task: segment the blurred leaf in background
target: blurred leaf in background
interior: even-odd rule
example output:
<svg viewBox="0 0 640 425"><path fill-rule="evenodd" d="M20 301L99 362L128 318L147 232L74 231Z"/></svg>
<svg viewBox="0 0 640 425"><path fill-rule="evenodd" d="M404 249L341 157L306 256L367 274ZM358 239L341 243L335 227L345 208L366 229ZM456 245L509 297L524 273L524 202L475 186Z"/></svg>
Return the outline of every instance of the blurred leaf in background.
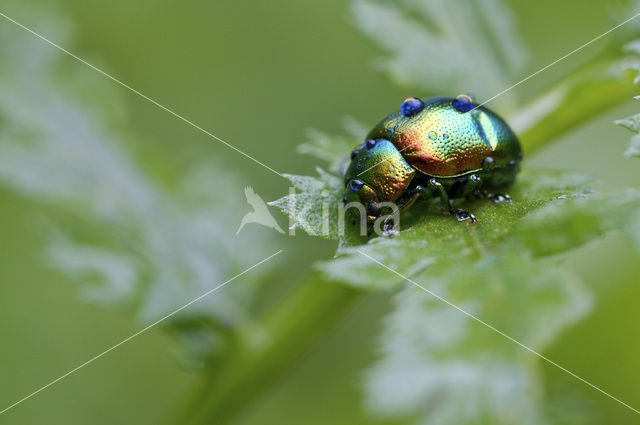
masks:
<svg viewBox="0 0 640 425"><path fill-rule="evenodd" d="M502 0L446 0L426 1L404 0L393 2L378 0L350 0L351 11L357 27L384 50L387 55L378 60L377 67L402 86L433 93L463 93L472 88L480 99L486 99L501 91L519 76L527 56L526 49L520 37L511 12ZM506 95L498 101L513 105L514 91Z"/></svg>
<svg viewBox="0 0 640 425"><path fill-rule="evenodd" d="M214 159L191 164L173 188L140 166L127 150L127 138L122 136L122 104L113 93L118 88L93 71L69 60L60 52L28 33L7 25L1 25L0 38L12 40L0 46L0 182L24 196L57 206L63 217L50 220L48 255L50 264L82 283L82 293L87 300L109 306L127 306L135 308L141 322L148 323L158 319L254 264L273 250L266 233L248 231L235 236L238 217L248 210L236 174L224 166L223 161ZM180 323L201 319L210 324L209 329L222 331L248 319L248 312L261 277L268 275L271 265L266 265L243 278L243 284L231 286L214 297L207 297L172 319ZM222 348L218 333L194 328L198 338L185 337L184 343L193 342L195 353L208 355ZM41 21L60 44L65 45L66 25L52 13Z"/></svg>
<svg viewBox="0 0 640 425"><path fill-rule="evenodd" d="M630 156L640 156L640 134L638 134L640 130L639 122L640 118L640 113L621 120L617 120L616 123L636 133L630 140L630 144L625 153L625 155Z"/></svg>

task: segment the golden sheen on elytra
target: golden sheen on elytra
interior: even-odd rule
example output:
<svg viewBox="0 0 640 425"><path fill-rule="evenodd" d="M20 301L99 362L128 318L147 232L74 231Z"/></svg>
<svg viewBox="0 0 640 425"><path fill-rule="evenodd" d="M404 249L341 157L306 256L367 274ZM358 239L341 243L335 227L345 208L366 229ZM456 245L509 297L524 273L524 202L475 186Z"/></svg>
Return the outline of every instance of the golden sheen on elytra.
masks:
<svg viewBox="0 0 640 425"><path fill-rule="evenodd" d="M522 149L516 136L504 120L488 108L474 105L472 97L468 95L460 95L455 98L438 98L430 99L408 98L403 102L400 110L389 115L372 129L364 143L352 151L350 164L344 174L345 188L344 203L359 202L364 206L370 222L381 215L379 204L383 202L394 202L402 210L407 208L419 197L439 197L446 211L453 214L460 220L476 221L474 214L451 207L451 199L483 196L495 201L510 201L509 195L492 193L494 189L499 189L514 182L522 157Z"/></svg>

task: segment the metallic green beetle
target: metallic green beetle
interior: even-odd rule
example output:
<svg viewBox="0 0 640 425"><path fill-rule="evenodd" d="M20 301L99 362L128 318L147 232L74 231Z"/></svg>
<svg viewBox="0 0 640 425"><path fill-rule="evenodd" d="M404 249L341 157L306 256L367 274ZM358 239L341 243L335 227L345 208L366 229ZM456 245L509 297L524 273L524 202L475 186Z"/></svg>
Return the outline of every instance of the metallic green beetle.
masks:
<svg viewBox="0 0 640 425"><path fill-rule="evenodd" d="M420 99L412 97L405 100L400 110L386 117L368 134L365 142L351 152L351 163L344 174L345 184L344 205L355 202L364 206L370 223L383 214L379 204L392 201L402 211L408 207L419 197L439 197L444 209L459 220L471 220L474 224L477 220L473 214L451 206L450 199L484 196L496 202L511 201L509 195L492 192L514 182L523 155L520 144L515 134L500 117L485 107L475 105L469 95L460 95L455 98Z"/></svg>

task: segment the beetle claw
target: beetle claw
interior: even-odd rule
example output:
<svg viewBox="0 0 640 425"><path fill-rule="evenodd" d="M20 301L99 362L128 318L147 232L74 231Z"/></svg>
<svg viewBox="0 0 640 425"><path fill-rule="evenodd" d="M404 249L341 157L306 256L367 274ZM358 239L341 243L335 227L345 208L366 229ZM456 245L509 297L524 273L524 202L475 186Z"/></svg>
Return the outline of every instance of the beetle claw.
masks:
<svg viewBox="0 0 640 425"><path fill-rule="evenodd" d="M472 224L476 224L477 222L475 215L469 212L459 209L455 208L451 212L456 218L459 221L471 220Z"/></svg>
<svg viewBox="0 0 640 425"><path fill-rule="evenodd" d="M388 237L393 237L399 234L399 231L395 224L396 223L392 220L386 220L383 224L383 236Z"/></svg>
<svg viewBox="0 0 640 425"><path fill-rule="evenodd" d="M397 229L393 228L391 229L386 230L383 232L383 236L388 237L393 237L398 235L399 233L399 231Z"/></svg>

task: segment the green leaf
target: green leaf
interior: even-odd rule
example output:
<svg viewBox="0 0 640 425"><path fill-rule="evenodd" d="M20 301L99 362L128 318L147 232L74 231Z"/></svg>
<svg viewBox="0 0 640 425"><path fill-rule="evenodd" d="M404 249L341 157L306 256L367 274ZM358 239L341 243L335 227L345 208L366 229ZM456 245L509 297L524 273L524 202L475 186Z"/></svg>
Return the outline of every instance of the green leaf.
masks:
<svg viewBox="0 0 640 425"><path fill-rule="evenodd" d="M318 265L330 280L342 281L359 287L375 289L394 289L403 279L397 278L378 280L379 271L372 267L370 260L358 253L359 249L375 258L385 258L388 266L396 270L404 270L410 273L418 272L422 267L433 267L435 263L445 267L459 263L461 258L478 259L491 253L493 249L507 243L520 244L526 241L527 246L537 242L534 231L526 234L527 239L516 238L514 232L525 223L533 212L550 204L559 206L568 203L566 198L585 194L590 177L581 175L552 172L536 172L528 170L520 174L518 183L511 191L513 203L495 204L483 200L464 203L464 208L474 212L478 219L478 225L472 226L458 222L450 216L443 215L437 202L416 202L409 212L401 217L402 232L395 238L378 237L373 239L365 246L343 246L338 252L338 257L332 261Z"/></svg>
<svg viewBox="0 0 640 425"><path fill-rule="evenodd" d="M384 417L421 417L414 423L429 424L514 423L537 424L546 422L541 407L542 382L536 367L536 357L522 348L416 287L403 288L394 298L394 310L384 321L379 340L382 355L366 372L365 394L367 406L374 412ZM549 265L532 263L515 253L470 264L459 264L460 273L448 273L437 278L423 274L413 280L485 321L538 351L549 340L555 338L562 329L586 313L590 305L590 296L571 275Z"/></svg>
<svg viewBox="0 0 640 425"><path fill-rule="evenodd" d="M314 264L327 280L339 282L363 290L396 291L392 312L385 320L379 337L380 357L366 372L365 401L371 411L379 416L415 418L419 424L476 423L480 420L490 423L546 423L545 408L536 356L433 296L431 291L536 351L541 352L566 328L589 312L592 297L574 273L562 264L561 255L610 231L620 231L634 239L640 249L640 191L628 188L608 193L593 192L591 177L573 173L525 168L510 191L513 203L494 204L485 200L457 203L477 215L478 222L476 226L458 222L441 212L437 202L418 201L402 216L400 233L394 238L378 237L369 240L340 235L337 226L337 207L330 206L330 232L324 236L340 240L336 259ZM298 225L311 233L320 233L321 205L340 201L345 186L338 176L322 171L318 177L289 176L299 193L274 202L296 222L311 221L312 225ZM369 256L400 274L394 273L372 261ZM424 288L407 283L405 276ZM300 214L300 206L309 206ZM287 207L292 200L296 208Z"/></svg>
<svg viewBox="0 0 640 425"><path fill-rule="evenodd" d="M635 135L631 138L629 146L625 153L626 156L632 156L636 157L640 156L640 114L636 114L629 117L615 121L615 123L635 133ZM636 74L634 84L640 83L640 40L634 40L624 45L624 50L629 53L629 55L625 62L625 68L633 70ZM640 96L635 96L635 99L640 99Z"/></svg>
<svg viewBox="0 0 640 425"><path fill-rule="evenodd" d="M630 144L628 148L625 153L626 156L640 157L640 113L628 117L624 119L616 120L615 123L635 133L635 135L631 137Z"/></svg>
<svg viewBox="0 0 640 425"><path fill-rule="evenodd" d="M496 94L512 83L525 62L525 50L515 26L511 12L501 0L441 0L425 2L406 0L395 2L386 2L378 0L351 0L352 15L359 30L371 39L385 51L386 56L378 61L378 68L389 75L396 83L416 89L433 92L452 91L463 93L471 89L481 98L485 99ZM500 101L508 99L514 93L508 93Z"/></svg>
<svg viewBox="0 0 640 425"><path fill-rule="evenodd" d="M340 158L345 155L348 146L357 144L350 139L343 137L333 137L314 129L309 129L307 132L308 142L299 145L297 151L301 154L308 154L330 163L329 170L335 173L339 172L340 164L342 162Z"/></svg>
<svg viewBox="0 0 640 425"><path fill-rule="evenodd" d="M475 205L479 223L474 227L455 222L452 218L425 215L393 239L376 238L364 246L344 248L337 259L317 265L329 279L370 290L401 290L395 299L393 312L386 318L379 339L382 357L368 369L365 389L367 406L375 413L385 416L422 417L421 424L475 423L481 418L488 423L541 423L542 400L540 394L540 377L535 366L537 357L428 293L432 292L540 353L566 328L588 312L591 296L574 274L563 266L558 256L611 230L618 230L632 237L640 248L640 191L629 189L610 194L590 193L582 189L585 182L580 177L564 174L548 175L525 172L513 191L514 200L512 205ZM405 279L371 261L367 255L423 286L424 291L406 283Z"/></svg>
<svg viewBox="0 0 640 425"><path fill-rule="evenodd" d="M509 123L519 136L526 154L530 154L560 138L567 133L624 101L631 95L634 89L633 84L634 72L629 71L626 61L618 57L607 57L607 60L596 60L557 83L527 104L517 109L515 113L507 119Z"/></svg>
<svg viewBox="0 0 640 425"><path fill-rule="evenodd" d="M627 188L608 193L591 193L568 197L562 197L560 201L551 203L529 214L525 220L515 230L514 238L526 241L526 246L534 256L547 256L561 253L579 246L609 231L620 231L628 237L640 248L640 191L636 189Z"/></svg>
<svg viewBox="0 0 640 425"><path fill-rule="evenodd" d="M284 214L289 216L290 229L301 229L310 235L336 240L354 237L356 233L350 227L346 235L342 234L340 230L346 228L339 223L339 208L342 204L342 199L344 195L344 186L341 178L318 167L318 177L290 175L284 175L290 182L295 192L268 204L281 210Z"/></svg>

